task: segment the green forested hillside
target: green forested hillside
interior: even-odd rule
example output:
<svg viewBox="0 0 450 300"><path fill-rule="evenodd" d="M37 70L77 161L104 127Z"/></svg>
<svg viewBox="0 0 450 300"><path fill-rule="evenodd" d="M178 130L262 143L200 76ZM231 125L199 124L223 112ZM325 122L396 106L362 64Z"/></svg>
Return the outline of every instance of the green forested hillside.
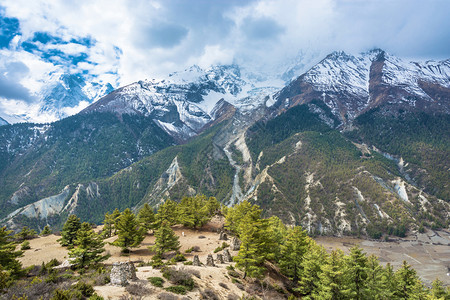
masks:
<svg viewBox="0 0 450 300"><path fill-rule="evenodd" d="M156 125L151 119L140 116L124 115L120 118L110 113L92 113L73 116L54 123L49 126L39 126L41 132L32 129L34 124L22 124L0 127L0 145L12 145L8 148L1 149L0 155L4 159L0 171L0 199L2 208L0 216L4 216L19 205L23 205L59 193L66 185L78 183L109 176L143 157L175 143L173 139ZM17 190L22 190L15 201L9 201ZM16 147L21 143L28 146ZM31 139L34 143L25 144Z"/></svg>
<svg viewBox="0 0 450 300"><path fill-rule="evenodd" d="M409 174L412 179L427 192L447 201L450 201L450 176L448 171L450 168L450 116L446 115L419 113L415 113L400 111L398 117L386 116L381 115L378 109L374 109L358 117L355 121L355 125L357 129L347 134L353 139L363 141L369 144L374 145L384 152L402 157L409 165L404 167Z"/></svg>

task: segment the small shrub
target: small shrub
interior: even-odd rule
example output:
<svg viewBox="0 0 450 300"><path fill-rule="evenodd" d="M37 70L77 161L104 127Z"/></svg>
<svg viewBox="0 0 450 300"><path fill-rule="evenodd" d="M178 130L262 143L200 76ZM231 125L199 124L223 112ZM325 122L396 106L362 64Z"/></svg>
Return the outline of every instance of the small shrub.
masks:
<svg viewBox="0 0 450 300"><path fill-rule="evenodd" d="M172 284L176 285L180 285L185 287L189 290L191 290L194 288L195 284L194 280L192 279L192 275L188 272L182 269L178 270L176 270L172 268L166 268L163 272L163 277L169 280Z"/></svg>
<svg viewBox="0 0 450 300"><path fill-rule="evenodd" d="M171 262L175 263L178 262L186 261L186 259L184 255L180 253L176 254L172 259L171 257Z"/></svg>
<svg viewBox="0 0 450 300"><path fill-rule="evenodd" d="M240 278L240 274L237 272L233 270L228 270L228 275L235 278Z"/></svg>
<svg viewBox="0 0 450 300"><path fill-rule="evenodd" d="M234 271L235 269L233 265L229 265L225 268L228 270Z"/></svg>
<svg viewBox="0 0 450 300"><path fill-rule="evenodd" d="M163 287L164 279L163 279L160 277L150 277L146 279L154 286L157 287Z"/></svg>
<svg viewBox="0 0 450 300"><path fill-rule="evenodd" d="M57 259L53 258L53 259L49 261L49 262L45 264L45 267L48 269L52 268L61 264Z"/></svg>
<svg viewBox="0 0 450 300"><path fill-rule="evenodd" d="M220 286L228 290L229 289L227 285L225 283L221 282L220 281L219 286Z"/></svg>
<svg viewBox="0 0 450 300"><path fill-rule="evenodd" d="M201 235L197 238L201 239L205 239L207 237L202 235Z"/></svg>
<svg viewBox="0 0 450 300"><path fill-rule="evenodd" d="M240 297L234 294L230 294L227 296L227 300L239 300L240 298Z"/></svg>
<svg viewBox="0 0 450 300"><path fill-rule="evenodd" d="M193 265L193 262L191 261L186 261L182 263L185 265Z"/></svg>
<svg viewBox="0 0 450 300"><path fill-rule="evenodd" d="M51 296L51 300L71 300L72 298L71 291L69 290L56 289L54 292L52 298Z"/></svg>
<svg viewBox="0 0 450 300"><path fill-rule="evenodd" d="M146 287L141 284L130 284L126 286L125 290L130 294L134 296L143 296L148 294L152 291L150 289Z"/></svg>
<svg viewBox="0 0 450 300"><path fill-rule="evenodd" d="M93 295L94 294L94 290L92 286L82 281L80 281L74 285L73 288L75 291L79 291L83 297L89 297Z"/></svg>
<svg viewBox="0 0 450 300"><path fill-rule="evenodd" d="M193 247L187 249L186 248L185 253L189 254L189 253L193 252Z"/></svg>
<svg viewBox="0 0 450 300"><path fill-rule="evenodd" d="M200 292L200 299L209 300L219 300L219 298L212 289L206 289L201 291Z"/></svg>
<svg viewBox="0 0 450 300"><path fill-rule="evenodd" d="M170 292L178 294L185 295L187 291L186 292L186 287L181 285L176 285L165 288L165 290Z"/></svg>
<svg viewBox="0 0 450 300"><path fill-rule="evenodd" d="M157 297L159 298L157 299L164 300L178 300L178 297L175 295L168 293L162 292L164 293L160 293Z"/></svg>
<svg viewBox="0 0 450 300"><path fill-rule="evenodd" d="M162 261L161 257L159 257L155 255L152 259L150 263L150 264L153 268L158 269L164 266L164 262Z"/></svg>
<svg viewBox="0 0 450 300"><path fill-rule="evenodd" d="M104 300L104 298L96 294L95 294L91 296L87 299L90 300Z"/></svg>
<svg viewBox="0 0 450 300"><path fill-rule="evenodd" d="M30 242L28 241L24 241L21 245L21 250L26 250L31 249Z"/></svg>
<svg viewBox="0 0 450 300"><path fill-rule="evenodd" d="M192 246L193 252L200 252L200 247L198 246L194 246L193 248Z"/></svg>
<svg viewBox="0 0 450 300"><path fill-rule="evenodd" d="M233 278L231 279L232 283L237 284L235 283L241 284L241 281L235 278Z"/></svg>

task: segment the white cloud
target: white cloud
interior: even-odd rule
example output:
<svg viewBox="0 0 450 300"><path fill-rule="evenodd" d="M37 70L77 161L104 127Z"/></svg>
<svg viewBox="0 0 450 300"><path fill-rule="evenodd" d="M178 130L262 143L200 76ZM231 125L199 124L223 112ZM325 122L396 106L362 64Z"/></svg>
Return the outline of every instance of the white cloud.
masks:
<svg viewBox="0 0 450 300"><path fill-rule="evenodd" d="M194 64L205 66L209 64L234 62L272 72L301 52L317 59L334 50L345 50L351 52L361 52L377 46L399 55L444 58L450 54L450 22L447 16L450 6L450 2L443 0L428 1L414 0L399 0L395 1L381 0L359 1L320 0L202 1L157 1L137 0L132 2L124 0L68 1L64 0L54 1L3 0L2 4L6 9L6 15L19 18L22 34L22 41L32 37L35 31L45 31L68 42L72 39L91 37L96 43L90 47L73 43L62 45L44 45L43 49L58 49L68 54L87 53L89 62L79 62L77 66L67 67L72 72L86 70L104 80L111 80L114 85L122 85L146 78L159 78L173 71L179 70ZM50 66L46 63L36 62L40 58L12 49L14 59L24 62L30 70L29 78L23 80L24 85L29 83L35 86L42 73L62 66Z"/></svg>

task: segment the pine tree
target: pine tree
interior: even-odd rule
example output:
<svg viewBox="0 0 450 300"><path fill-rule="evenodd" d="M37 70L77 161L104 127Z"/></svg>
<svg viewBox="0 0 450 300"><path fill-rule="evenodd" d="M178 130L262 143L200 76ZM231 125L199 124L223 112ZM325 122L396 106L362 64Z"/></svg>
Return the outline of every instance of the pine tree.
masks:
<svg viewBox="0 0 450 300"><path fill-rule="evenodd" d="M301 267L305 253L306 253L310 245L309 238L304 230L300 226L296 226L296 227L288 229L286 236L285 242L281 246L281 250L279 263L282 273L288 277L295 282L297 282L301 275L302 271L302 267Z"/></svg>
<svg viewBox="0 0 450 300"><path fill-rule="evenodd" d="M116 207L113 212L110 214L110 218L111 218L114 230L114 235L118 234L117 233L117 225L120 219L121 214L119 210Z"/></svg>
<svg viewBox="0 0 450 300"><path fill-rule="evenodd" d="M153 228L154 228L155 219L155 215L153 211L153 210L148 203L145 203L143 207L139 210L137 217L137 219L141 227L145 228L146 230L147 231Z"/></svg>
<svg viewBox="0 0 450 300"><path fill-rule="evenodd" d="M233 259L236 263L236 267L244 271L244 280L247 275L251 277L258 277L262 276L265 270L264 265L265 257L266 253L264 252L265 248L265 241L263 238L263 233L267 228L267 222L264 222L259 218L255 220L253 214L247 214L241 222L238 230L241 241L240 249L237 255Z"/></svg>
<svg viewBox="0 0 450 300"><path fill-rule="evenodd" d="M75 215L70 215L65 223L61 232L61 238L57 240L62 246L66 246L71 247L75 245L75 241L77 234L78 231L81 227L80 219Z"/></svg>
<svg viewBox="0 0 450 300"><path fill-rule="evenodd" d="M49 225L45 225L45 226L41 232L40 235L43 236L49 235L53 232L52 231Z"/></svg>
<svg viewBox="0 0 450 300"><path fill-rule="evenodd" d="M396 290L394 295L400 299L408 299L412 298L419 299L424 293L424 288L417 275L416 271L405 261L403 261L402 267L395 272L395 276L397 284Z"/></svg>
<svg viewBox="0 0 450 300"><path fill-rule="evenodd" d="M203 226L210 218L208 214L208 210L206 206L207 202L205 195L198 195L194 197L184 197L178 205L177 210L178 222L186 226L191 228L195 228Z"/></svg>
<svg viewBox="0 0 450 300"><path fill-rule="evenodd" d="M367 267L368 261L367 257L359 246L355 246L350 249L350 254L346 257L345 264L346 273L348 288L345 292L349 298L356 299L366 299L368 291L367 290L368 266Z"/></svg>
<svg viewBox="0 0 450 300"><path fill-rule="evenodd" d="M382 279L384 274L383 266L380 266L378 258L374 255L369 255L367 263L367 291L366 299L381 299L385 298L389 294L386 290L386 285L385 287Z"/></svg>
<svg viewBox="0 0 450 300"><path fill-rule="evenodd" d="M174 232L169 225L168 221L163 221L160 227L156 230L155 235L156 240L155 241L155 245L152 247L150 247L150 250L155 251L158 257L162 257L166 252L171 251L178 251L180 247L179 238Z"/></svg>
<svg viewBox="0 0 450 300"><path fill-rule="evenodd" d="M111 237L112 235L115 222L115 221L112 215L108 211L105 215L105 218L103 222L104 226L103 231L104 229L104 236L107 237Z"/></svg>
<svg viewBox="0 0 450 300"><path fill-rule="evenodd" d="M118 237L116 241L111 244L122 248L122 253L127 253L131 250L129 248L137 247L141 243L144 238L144 232L143 228L139 228L139 225L134 215L128 207L120 216L119 220L117 223L117 229Z"/></svg>
<svg viewBox="0 0 450 300"><path fill-rule="evenodd" d="M445 288L442 281L438 279L435 279L432 284L431 292L433 299L440 299L449 300L450 298L450 287Z"/></svg>
<svg viewBox="0 0 450 300"><path fill-rule="evenodd" d="M15 239L20 242L21 241L29 239L31 239L34 237L36 237L37 232L33 229L29 229L27 226L23 226L25 227L22 227L21 231L19 232L15 235Z"/></svg>
<svg viewBox="0 0 450 300"><path fill-rule="evenodd" d="M22 274L22 267L21 263L16 259L23 255L23 251L16 251L16 245L13 240L11 235L13 231L7 230L6 225L0 229L0 269L2 272L2 276L10 277L10 279L14 279Z"/></svg>
<svg viewBox="0 0 450 300"><path fill-rule="evenodd" d="M281 245L284 244L287 235L288 229L277 216L273 216L266 220L268 221L267 241L266 246L267 250L267 254L266 259L273 262L279 262L281 258Z"/></svg>
<svg viewBox="0 0 450 300"><path fill-rule="evenodd" d="M306 296L305 299L309 299L312 294L317 294L319 290L320 277L322 272L321 266L326 263L327 255L326 250L321 246L317 245L313 240L310 240L310 245L305 255L301 264L302 275L299 281L299 287L295 289L297 291Z"/></svg>
<svg viewBox="0 0 450 300"><path fill-rule="evenodd" d="M76 268L83 268L88 266L97 264L105 260L110 256L101 254L104 252L104 243L99 235L95 233L90 224L86 223L83 223L77 233L76 242L76 247L71 249L68 256L72 259L71 261Z"/></svg>
<svg viewBox="0 0 450 300"><path fill-rule="evenodd" d="M163 204L158 207L158 210L156 216L155 215L156 221L156 227L158 227L165 221L171 226L176 224L178 220L177 215L177 203L169 199L167 199Z"/></svg>
<svg viewBox="0 0 450 300"><path fill-rule="evenodd" d="M386 267L383 269L383 273L381 279L381 283L384 288L384 298L387 299L392 299L397 287L396 276L395 278L395 273L391 264L387 263Z"/></svg>
<svg viewBox="0 0 450 300"><path fill-rule="evenodd" d="M239 234L240 225L245 216L249 214L253 216L255 220L259 218L261 214L261 211L257 205L251 205L246 199L244 201L227 210L225 226L231 231L237 234Z"/></svg>
<svg viewBox="0 0 450 300"><path fill-rule="evenodd" d="M321 267L320 282L317 290L313 294L313 298L318 299L330 299L337 300L346 299L346 298L342 291L345 290L344 276L344 272L343 268L344 264L344 253L339 249L337 250L333 250L327 258L325 263Z"/></svg>

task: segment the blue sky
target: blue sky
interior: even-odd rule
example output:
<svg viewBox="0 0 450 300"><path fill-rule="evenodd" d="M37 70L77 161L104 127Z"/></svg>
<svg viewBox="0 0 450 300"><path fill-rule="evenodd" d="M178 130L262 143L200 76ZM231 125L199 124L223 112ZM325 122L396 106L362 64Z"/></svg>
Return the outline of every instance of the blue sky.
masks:
<svg viewBox="0 0 450 300"><path fill-rule="evenodd" d="M212 64L223 64L236 63L263 71L270 72L302 54L319 60L332 50L342 50L352 53L356 53L379 47L393 54L413 59L450 59L450 1L444 0L276 0L247 1L237 0L166 0L162 1L138 0L131 1L119 0L54 0L0 0L0 98L31 102L35 101L34 95L45 83L47 74L61 72L81 74L87 78L101 82L109 82L116 87L146 78L157 78L195 64L205 67Z"/></svg>

